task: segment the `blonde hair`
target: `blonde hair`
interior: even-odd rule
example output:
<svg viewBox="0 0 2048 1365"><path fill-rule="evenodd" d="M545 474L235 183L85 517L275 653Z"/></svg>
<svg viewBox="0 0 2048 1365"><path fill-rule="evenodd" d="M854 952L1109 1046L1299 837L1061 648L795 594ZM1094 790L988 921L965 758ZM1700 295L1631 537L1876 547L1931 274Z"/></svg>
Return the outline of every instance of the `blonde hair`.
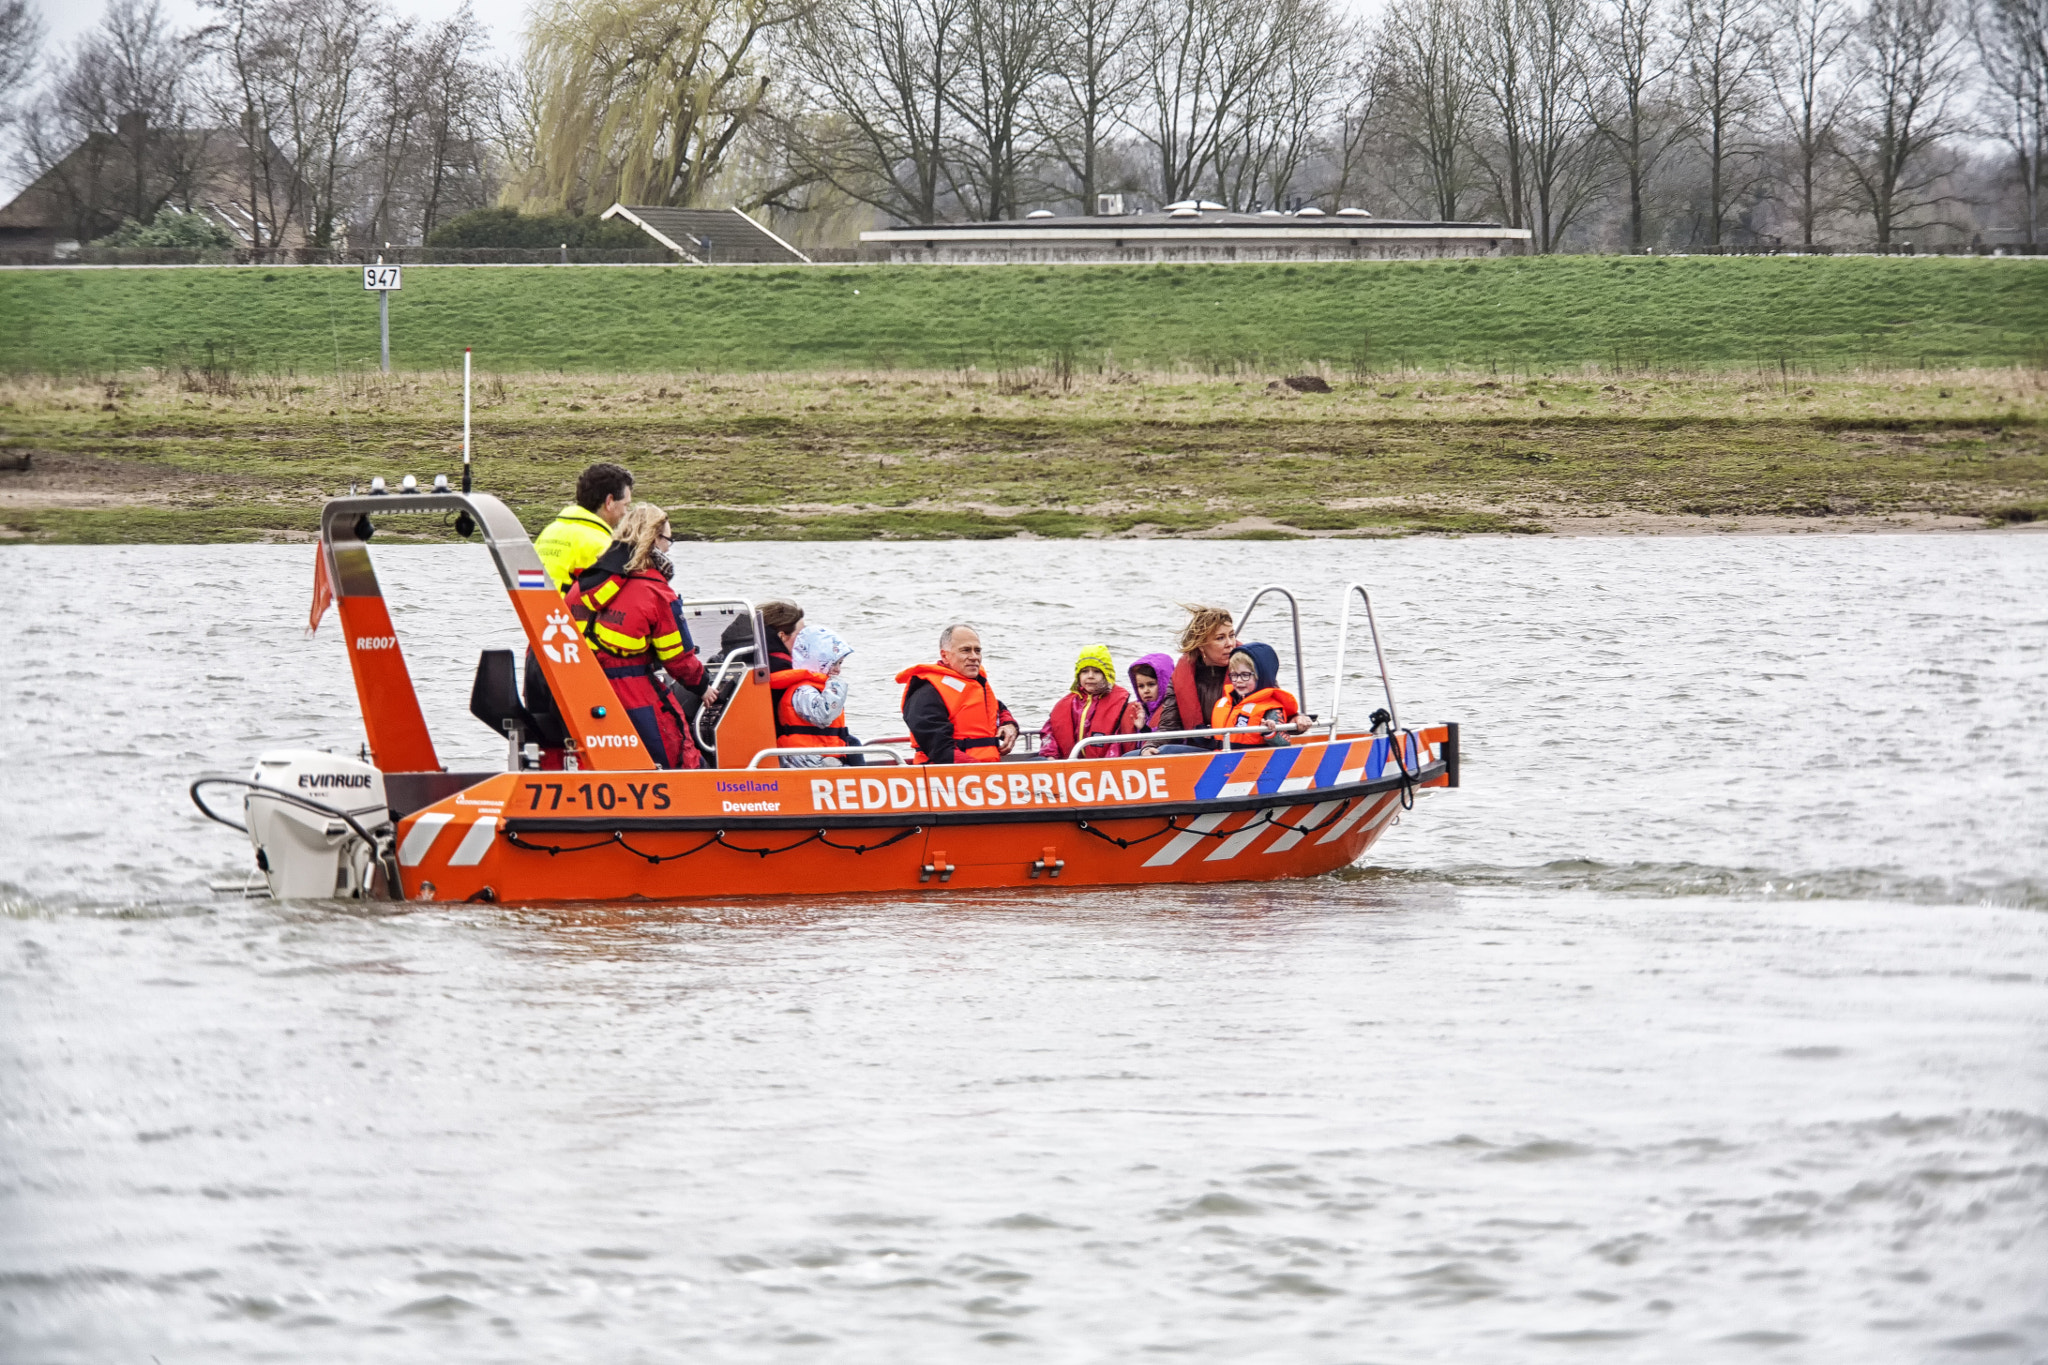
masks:
<svg viewBox="0 0 2048 1365"><path fill-rule="evenodd" d="M632 547L624 570L633 572L647 566L654 549L654 543L659 533L669 523L665 509L651 503L635 502L626 509L614 532L613 542L626 544Z"/></svg>
<svg viewBox="0 0 2048 1365"><path fill-rule="evenodd" d="M1182 603L1182 607L1192 615L1182 633L1179 643L1182 653L1194 653L1215 633L1219 626L1235 627L1235 618L1228 609L1214 606Z"/></svg>

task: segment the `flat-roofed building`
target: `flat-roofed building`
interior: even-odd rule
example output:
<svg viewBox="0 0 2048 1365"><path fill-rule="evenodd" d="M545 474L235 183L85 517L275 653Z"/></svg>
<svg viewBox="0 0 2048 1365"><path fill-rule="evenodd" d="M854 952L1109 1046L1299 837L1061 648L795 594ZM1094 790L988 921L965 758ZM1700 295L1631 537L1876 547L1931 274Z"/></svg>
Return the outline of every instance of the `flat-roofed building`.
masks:
<svg viewBox="0 0 2048 1365"><path fill-rule="evenodd" d="M1059 216L1043 212L1018 220L904 227L862 232L863 245L883 251L893 263L968 264L1203 263L1218 262L1258 263L1450 258L1519 254L1531 231L1489 222L1441 222L1380 219L1359 210L1240 213L1207 206L1172 206L1168 211L1101 216Z"/></svg>

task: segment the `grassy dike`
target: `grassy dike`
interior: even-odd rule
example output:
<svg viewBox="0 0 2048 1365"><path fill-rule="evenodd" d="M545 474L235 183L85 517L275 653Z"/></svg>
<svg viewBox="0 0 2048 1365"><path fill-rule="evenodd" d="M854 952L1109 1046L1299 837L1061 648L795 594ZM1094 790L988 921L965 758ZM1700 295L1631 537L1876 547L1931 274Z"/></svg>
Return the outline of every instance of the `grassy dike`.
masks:
<svg viewBox="0 0 2048 1365"><path fill-rule="evenodd" d="M506 498L535 529L562 504L578 467L595 457L625 461L688 537L789 539L1146 535L1280 537L1428 532L1626 532L1973 527L2048 520L2048 376L2026 366L1803 376L1778 369L1617 375L1577 371L1536 378L1335 376L1330 394L1297 394L1258 378L1221 378L1195 371L1081 374L1057 365L1006 371L484 376L474 421L480 486ZM457 471L461 395L456 375L255 377L177 372L0 381L0 539L83 542L297 539L313 532L320 500L372 477ZM394 522L389 533L450 534Z"/></svg>
<svg viewBox="0 0 2048 1365"><path fill-rule="evenodd" d="M1005 369L1058 363L1089 372L1186 368L1230 376L1314 366L1357 377L1462 367L1510 378L1593 362L1614 368L1905 367L2039 363L2048 357L2048 261L1975 259L1551 257L1429 262L1133 267L499 268L411 267L392 303L393 362L402 371L446 371L468 346L495 373L623 374ZM377 362L377 306L351 268L0 270L0 372L98 376L158 369L332 379Z"/></svg>

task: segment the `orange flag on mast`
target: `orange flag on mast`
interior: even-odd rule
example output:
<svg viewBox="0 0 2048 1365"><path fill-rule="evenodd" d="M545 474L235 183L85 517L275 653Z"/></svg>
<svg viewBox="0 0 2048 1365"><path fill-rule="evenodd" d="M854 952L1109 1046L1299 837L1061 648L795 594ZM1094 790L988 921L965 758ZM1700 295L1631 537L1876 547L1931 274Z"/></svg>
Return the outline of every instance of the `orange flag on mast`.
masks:
<svg viewBox="0 0 2048 1365"><path fill-rule="evenodd" d="M333 593L326 567L324 545L316 544L316 569L313 595L307 630L309 637L316 633L319 624L333 600Z"/></svg>

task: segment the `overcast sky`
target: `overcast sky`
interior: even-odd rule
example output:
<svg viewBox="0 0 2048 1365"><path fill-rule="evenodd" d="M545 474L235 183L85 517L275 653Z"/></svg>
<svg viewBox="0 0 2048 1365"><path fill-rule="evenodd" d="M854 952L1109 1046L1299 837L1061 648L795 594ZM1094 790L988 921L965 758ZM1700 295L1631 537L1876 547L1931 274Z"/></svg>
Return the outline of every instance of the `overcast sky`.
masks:
<svg viewBox="0 0 2048 1365"><path fill-rule="evenodd" d="M42 8L52 51L67 51L79 36L97 24L105 8L99 0L34 0ZM529 0L473 0L473 7L498 52L508 55L516 51ZM460 0L387 0L388 7L398 14L414 16L430 21L448 17L460 8ZM199 27L209 20L208 12L195 0L162 0L164 11L181 27Z"/></svg>
<svg viewBox="0 0 2048 1365"><path fill-rule="evenodd" d="M67 50L77 37L97 23L105 7L100 0L34 0L42 7L53 50ZM531 0L473 0L473 9L482 22L498 55L515 56ZM397 14L414 16L431 21L454 14L462 0L385 0ZM206 22L207 13L196 0L162 0L165 10L180 26L195 27ZM1339 8L1356 13L1376 10L1376 0L1341 0Z"/></svg>

